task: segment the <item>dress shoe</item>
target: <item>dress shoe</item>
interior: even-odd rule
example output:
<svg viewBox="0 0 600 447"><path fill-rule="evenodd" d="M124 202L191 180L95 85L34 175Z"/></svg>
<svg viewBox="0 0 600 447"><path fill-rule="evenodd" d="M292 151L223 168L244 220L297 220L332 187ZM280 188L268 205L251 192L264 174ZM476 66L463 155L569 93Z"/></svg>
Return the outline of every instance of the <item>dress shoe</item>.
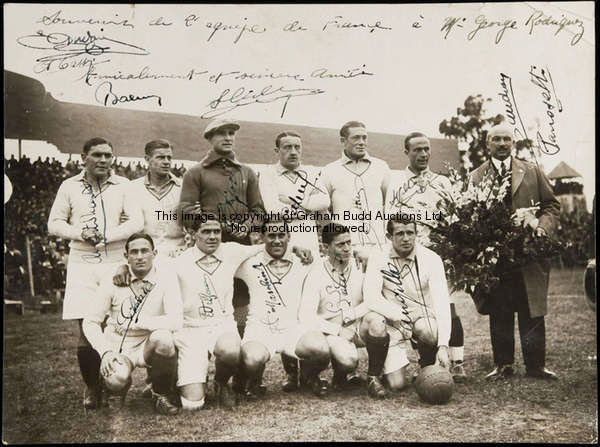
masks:
<svg viewBox="0 0 600 447"><path fill-rule="evenodd" d="M543 379L548 380L558 380L558 376L553 372L545 368L541 368L539 369L527 370L526 375L528 377Z"/></svg>
<svg viewBox="0 0 600 447"><path fill-rule="evenodd" d="M508 378L514 376L514 369L512 365L503 365L501 366L497 366L489 373L485 376L485 380L498 380Z"/></svg>

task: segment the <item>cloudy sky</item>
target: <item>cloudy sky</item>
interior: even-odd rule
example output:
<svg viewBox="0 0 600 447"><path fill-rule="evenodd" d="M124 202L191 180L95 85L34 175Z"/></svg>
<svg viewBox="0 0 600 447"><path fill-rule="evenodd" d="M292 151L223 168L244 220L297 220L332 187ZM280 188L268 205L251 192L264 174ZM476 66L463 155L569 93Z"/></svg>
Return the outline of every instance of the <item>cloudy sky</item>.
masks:
<svg viewBox="0 0 600 447"><path fill-rule="evenodd" d="M514 98L523 124L514 124L535 140L536 133L559 148L558 152L540 157L547 172L563 159L583 175L588 201L593 195L595 181L594 98L594 6L592 2L537 3L524 2L496 4L356 5L134 5L5 5L5 68L40 80L57 100L114 107L209 116L218 114L239 119L337 128L350 118L364 121L370 130L404 134L417 129L438 137L440 120L451 117L469 94L480 94L493 99L486 105L490 113L506 113L506 104L502 99L501 73L511 78ZM542 68L547 82L534 78L531 73L541 76ZM123 80L126 76L144 79Z"/></svg>

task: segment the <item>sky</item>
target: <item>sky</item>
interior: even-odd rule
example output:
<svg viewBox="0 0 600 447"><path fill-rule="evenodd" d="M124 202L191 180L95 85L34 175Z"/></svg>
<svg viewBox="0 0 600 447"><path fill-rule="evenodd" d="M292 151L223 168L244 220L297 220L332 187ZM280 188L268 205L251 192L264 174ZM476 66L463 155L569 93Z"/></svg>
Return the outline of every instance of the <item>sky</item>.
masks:
<svg viewBox="0 0 600 447"><path fill-rule="evenodd" d="M440 121L453 116L469 94L480 94L493 100L485 104L489 114L508 113L501 79L511 79L513 95L522 123L515 122L514 129L524 129L534 141L537 132L560 149L539 159L547 172L564 160L582 175L589 206L595 187L594 2L535 3L537 2L403 5L28 5L5 4L5 68L38 79L55 98L61 101L134 109L211 116L218 113L235 119L338 128L346 121L356 119L365 122L369 130L402 134L417 130L438 138ZM142 72L161 79L113 79ZM58 59L49 64L37 60L48 57ZM538 78L544 68L546 83ZM234 110L213 109L232 105ZM193 69L192 79L183 79Z"/></svg>

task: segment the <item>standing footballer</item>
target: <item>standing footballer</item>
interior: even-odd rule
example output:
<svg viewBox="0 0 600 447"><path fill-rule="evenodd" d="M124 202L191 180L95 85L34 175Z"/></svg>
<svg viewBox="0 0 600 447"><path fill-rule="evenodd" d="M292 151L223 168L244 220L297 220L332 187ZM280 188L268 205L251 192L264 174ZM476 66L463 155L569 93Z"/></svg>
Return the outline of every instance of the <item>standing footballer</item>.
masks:
<svg viewBox="0 0 600 447"><path fill-rule="evenodd" d="M331 206L333 213L338 215L343 220L337 223L349 226L360 226L364 223L365 231L351 233L353 246L358 245L369 248L376 247L380 249L386 244L385 236L384 221L376 218L377 212L383 212L385 198L390 177L390 169L386 162L370 156L367 151L367 142L368 136L366 127L363 123L356 121L351 121L344 124L340 130L340 141L343 146L343 150L341 158L325 166L322 171L323 182L327 189L331 199ZM362 221L360 216L370 212L371 219ZM348 213L349 219L343 219L344 212Z"/></svg>
<svg viewBox="0 0 600 447"><path fill-rule="evenodd" d="M87 408L96 408L99 404L101 392L99 379L100 357L92 347L81 329L82 320L86 315L101 278L120 260L123 252L124 241L132 234L143 229L143 218L139 206L126 195L125 187L129 180L113 174L111 168L113 157L113 149L111 143L102 138L93 138L84 143L82 156L84 170L79 174L66 180L61 184L50 212L48 226L49 234L71 240L68 261L63 313L63 320L78 320L80 335L77 350L77 356L82 376L87 388L83 404ZM124 212L130 219L120 224L120 219Z"/></svg>

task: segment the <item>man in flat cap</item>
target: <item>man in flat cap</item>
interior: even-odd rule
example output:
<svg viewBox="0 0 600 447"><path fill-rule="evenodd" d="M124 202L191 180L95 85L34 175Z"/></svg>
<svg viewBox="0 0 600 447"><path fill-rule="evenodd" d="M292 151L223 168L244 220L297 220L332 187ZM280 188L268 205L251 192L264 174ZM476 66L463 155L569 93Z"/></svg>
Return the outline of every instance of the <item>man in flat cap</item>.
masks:
<svg viewBox="0 0 600 447"><path fill-rule="evenodd" d="M188 228L192 223L194 216L200 213L213 213L218 216L222 226L222 242L234 241L250 246L249 234L252 226L260 228L264 207L259 188L257 175L250 167L239 162L234 151L235 136L240 127L238 123L230 119L215 119L208 124L204 131L204 137L212 147L200 162L184 174L179 206L183 214L181 222ZM236 318L241 336L245 325L245 316L249 299L247 287L241 280L235 280L233 304L236 309Z"/></svg>

